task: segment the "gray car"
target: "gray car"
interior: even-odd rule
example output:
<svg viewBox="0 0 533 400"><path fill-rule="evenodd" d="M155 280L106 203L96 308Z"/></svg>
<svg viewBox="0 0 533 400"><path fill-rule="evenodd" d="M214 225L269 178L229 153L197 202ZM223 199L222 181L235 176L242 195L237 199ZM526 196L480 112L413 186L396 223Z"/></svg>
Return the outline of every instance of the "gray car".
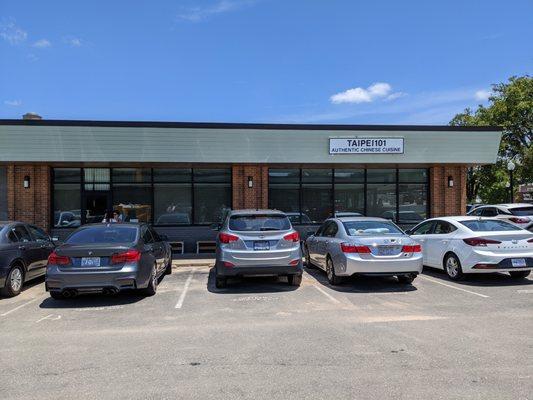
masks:
<svg viewBox="0 0 533 400"><path fill-rule="evenodd" d="M216 261L216 288L226 287L228 277L236 276L261 275L268 275L287 276L290 285L299 286L302 279L303 268L299 234L293 228L287 215L280 211L272 210L240 210L236 211L230 211L221 227L217 238Z"/></svg>
<svg viewBox="0 0 533 400"><path fill-rule="evenodd" d="M15 296L19 294L24 283L30 280L41 276L45 274L47 259L49 255L53 250L55 246L51 238L41 229L35 226L19 222L7 221L9 222L0 222L0 294L9 297Z"/></svg>
<svg viewBox="0 0 533 400"><path fill-rule="evenodd" d="M79 228L70 235L62 245L58 247L49 257L45 281L46 290L50 292L51 297L58 299L75 296L79 293L90 292L116 293L123 289L140 289L147 295L155 295L160 276L171 273L172 267L171 249L164 236L160 236L149 226L145 224L120 223L114 224L90 224Z"/></svg>
<svg viewBox="0 0 533 400"><path fill-rule="evenodd" d="M336 285L341 283L343 278L358 274L363 275L397 276L400 283L410 284L422 270L422 250L420 245L406 234L392 222L382 218L360 217L350 217L346 218L333 218L325 221L315 234L307 238L304 245L304 250L307 266L312 267L316 266L326 271L328 280L331 284Z"/></svg>

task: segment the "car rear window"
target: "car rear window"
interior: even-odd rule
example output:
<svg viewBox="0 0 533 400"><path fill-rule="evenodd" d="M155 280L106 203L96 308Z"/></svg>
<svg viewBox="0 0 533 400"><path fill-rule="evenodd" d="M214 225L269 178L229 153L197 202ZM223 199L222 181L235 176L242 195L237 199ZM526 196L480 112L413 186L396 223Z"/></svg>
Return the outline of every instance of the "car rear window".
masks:
<svg viewBox="0 0 533 400"><path fill-rule="evenodd" d="M288 216L276 214L272 215L266 214L255 214L251 215L237 215L230 217L229 224L229 229L233 231L272 231L287 230L291 229L291 225Z"/></svg>
<svg viewBox="0 0 533 400"><path fill-rule="evenodd" d="M73 244L110 243L132 243L136 241L137 235L137 227L133 226L104 225L100 226L86 227L72 233L64 243Z"/></svg>
<svg viewBox="0 0 533 400"><path fill-rule="evenodd" d="M347 221L342 223L343 224L347 233L351 236L376 235L403 234L403 233L398 227L393 224L389 222L383 221Z"/></svg>
<svg viewBox="0 0 533 400"><path fill-rule="evenodd" d="M533 216L533 206L531 207L525 207L513 208L509 210L513 215L520 216Z"/></svg>
<svg viewBox="0 0 533 400"><path fill-rule="evenodd" d="M521 230L521 228L507 222L499 220L466 220L462 221L458 221L472 231L477 232L505 231L512 231Z"/></svg>

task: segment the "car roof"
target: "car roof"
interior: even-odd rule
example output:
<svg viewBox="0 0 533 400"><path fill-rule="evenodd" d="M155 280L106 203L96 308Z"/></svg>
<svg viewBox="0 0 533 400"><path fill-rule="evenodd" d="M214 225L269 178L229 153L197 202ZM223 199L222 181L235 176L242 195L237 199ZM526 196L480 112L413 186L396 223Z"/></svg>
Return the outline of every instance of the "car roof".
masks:
<svg viewBox="0 0 533 400"><path fill-rule="evenodd" d="M533 207L533 204L523 203L510 203L512 204L507 203L505 204L497 204L496 206L504 207L509 208L514 208L529 207Z"/></svg>
<svg viewBox="0 0 533 400"><path fill-rule="evenodd" d="M389 220L384 218L376 217L355 216L353 217L343 217L331 218L328 220L337 220L341 222L347 222L366 221L383 221L392 222Z"/></svg>
<svg viewBox="0 0 533 400"><path fill-rule="evenodd" d="M421 223L429 221L441 220L448 221L457 222L461 221L478 220L491 220L500 221L502 220L492 217L468 216L468 215L466 216L450 216L436 217L428 219L421 221Z"/></svg>
<svg viewBox="0 0 533 400"><path fill-rule="evenodd" d="M126 226L139 227L142 225L146 225L146 223L142 222L122 222L118 223L114 222L108 223L101 222L99 223L95 223L85 224L80 227L82 228L87 227L100 226L109 225Z"/></svg>
<svg viewBox="0 0 533 400"><path fill-rule="evenodd" d="M239 210L234 210L230 211L230 215L246 215L265 214L271 214L286 215L285 213L279 210L267 209L241 209Z"/></svg>

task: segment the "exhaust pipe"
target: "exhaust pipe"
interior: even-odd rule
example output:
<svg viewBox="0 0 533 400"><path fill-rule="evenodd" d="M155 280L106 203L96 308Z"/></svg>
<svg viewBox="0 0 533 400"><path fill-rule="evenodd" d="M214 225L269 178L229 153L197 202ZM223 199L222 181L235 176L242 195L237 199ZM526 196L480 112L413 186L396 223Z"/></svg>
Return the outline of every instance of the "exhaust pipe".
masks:
<svg viewBox="0 0 533 400"><path fill-rule="evenodd" d="M62 294L64 298L69 298L74 297L78 294L77 293L75 290L71 289L67 289L62 292Z"/></svg>
<svg viewBox="0 0 533 400"><path fill-rule="evenodd" d="M116 288L104 288L103 290L103 294L106 295L114 295L119 292L118 291Z"/></svg>

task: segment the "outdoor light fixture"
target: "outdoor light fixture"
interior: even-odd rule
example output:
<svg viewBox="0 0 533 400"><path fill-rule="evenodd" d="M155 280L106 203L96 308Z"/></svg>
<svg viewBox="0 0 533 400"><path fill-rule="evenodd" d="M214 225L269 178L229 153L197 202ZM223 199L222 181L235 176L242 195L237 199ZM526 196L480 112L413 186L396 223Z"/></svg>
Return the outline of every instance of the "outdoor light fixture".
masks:
<svg viewBox="0 0 533 400"><path fill-rule="evenodd" d="M24 178L23 185L24 188L27 189L30 187L30 178L29 176L25 176Z"/></svg>
<svg viewBox="0 0 533 400"><path fill-rule="evenodd" d="M450 188L454 186L453 176L452 178L452 176L448 176L448 187L450 187Z"/></svg>
<svg viewBox="0 0 533 400"><path fill-rule="evenodd" d="M249 188L253 188L253 178L252 176L248 176L248 186Z"/></svg>

